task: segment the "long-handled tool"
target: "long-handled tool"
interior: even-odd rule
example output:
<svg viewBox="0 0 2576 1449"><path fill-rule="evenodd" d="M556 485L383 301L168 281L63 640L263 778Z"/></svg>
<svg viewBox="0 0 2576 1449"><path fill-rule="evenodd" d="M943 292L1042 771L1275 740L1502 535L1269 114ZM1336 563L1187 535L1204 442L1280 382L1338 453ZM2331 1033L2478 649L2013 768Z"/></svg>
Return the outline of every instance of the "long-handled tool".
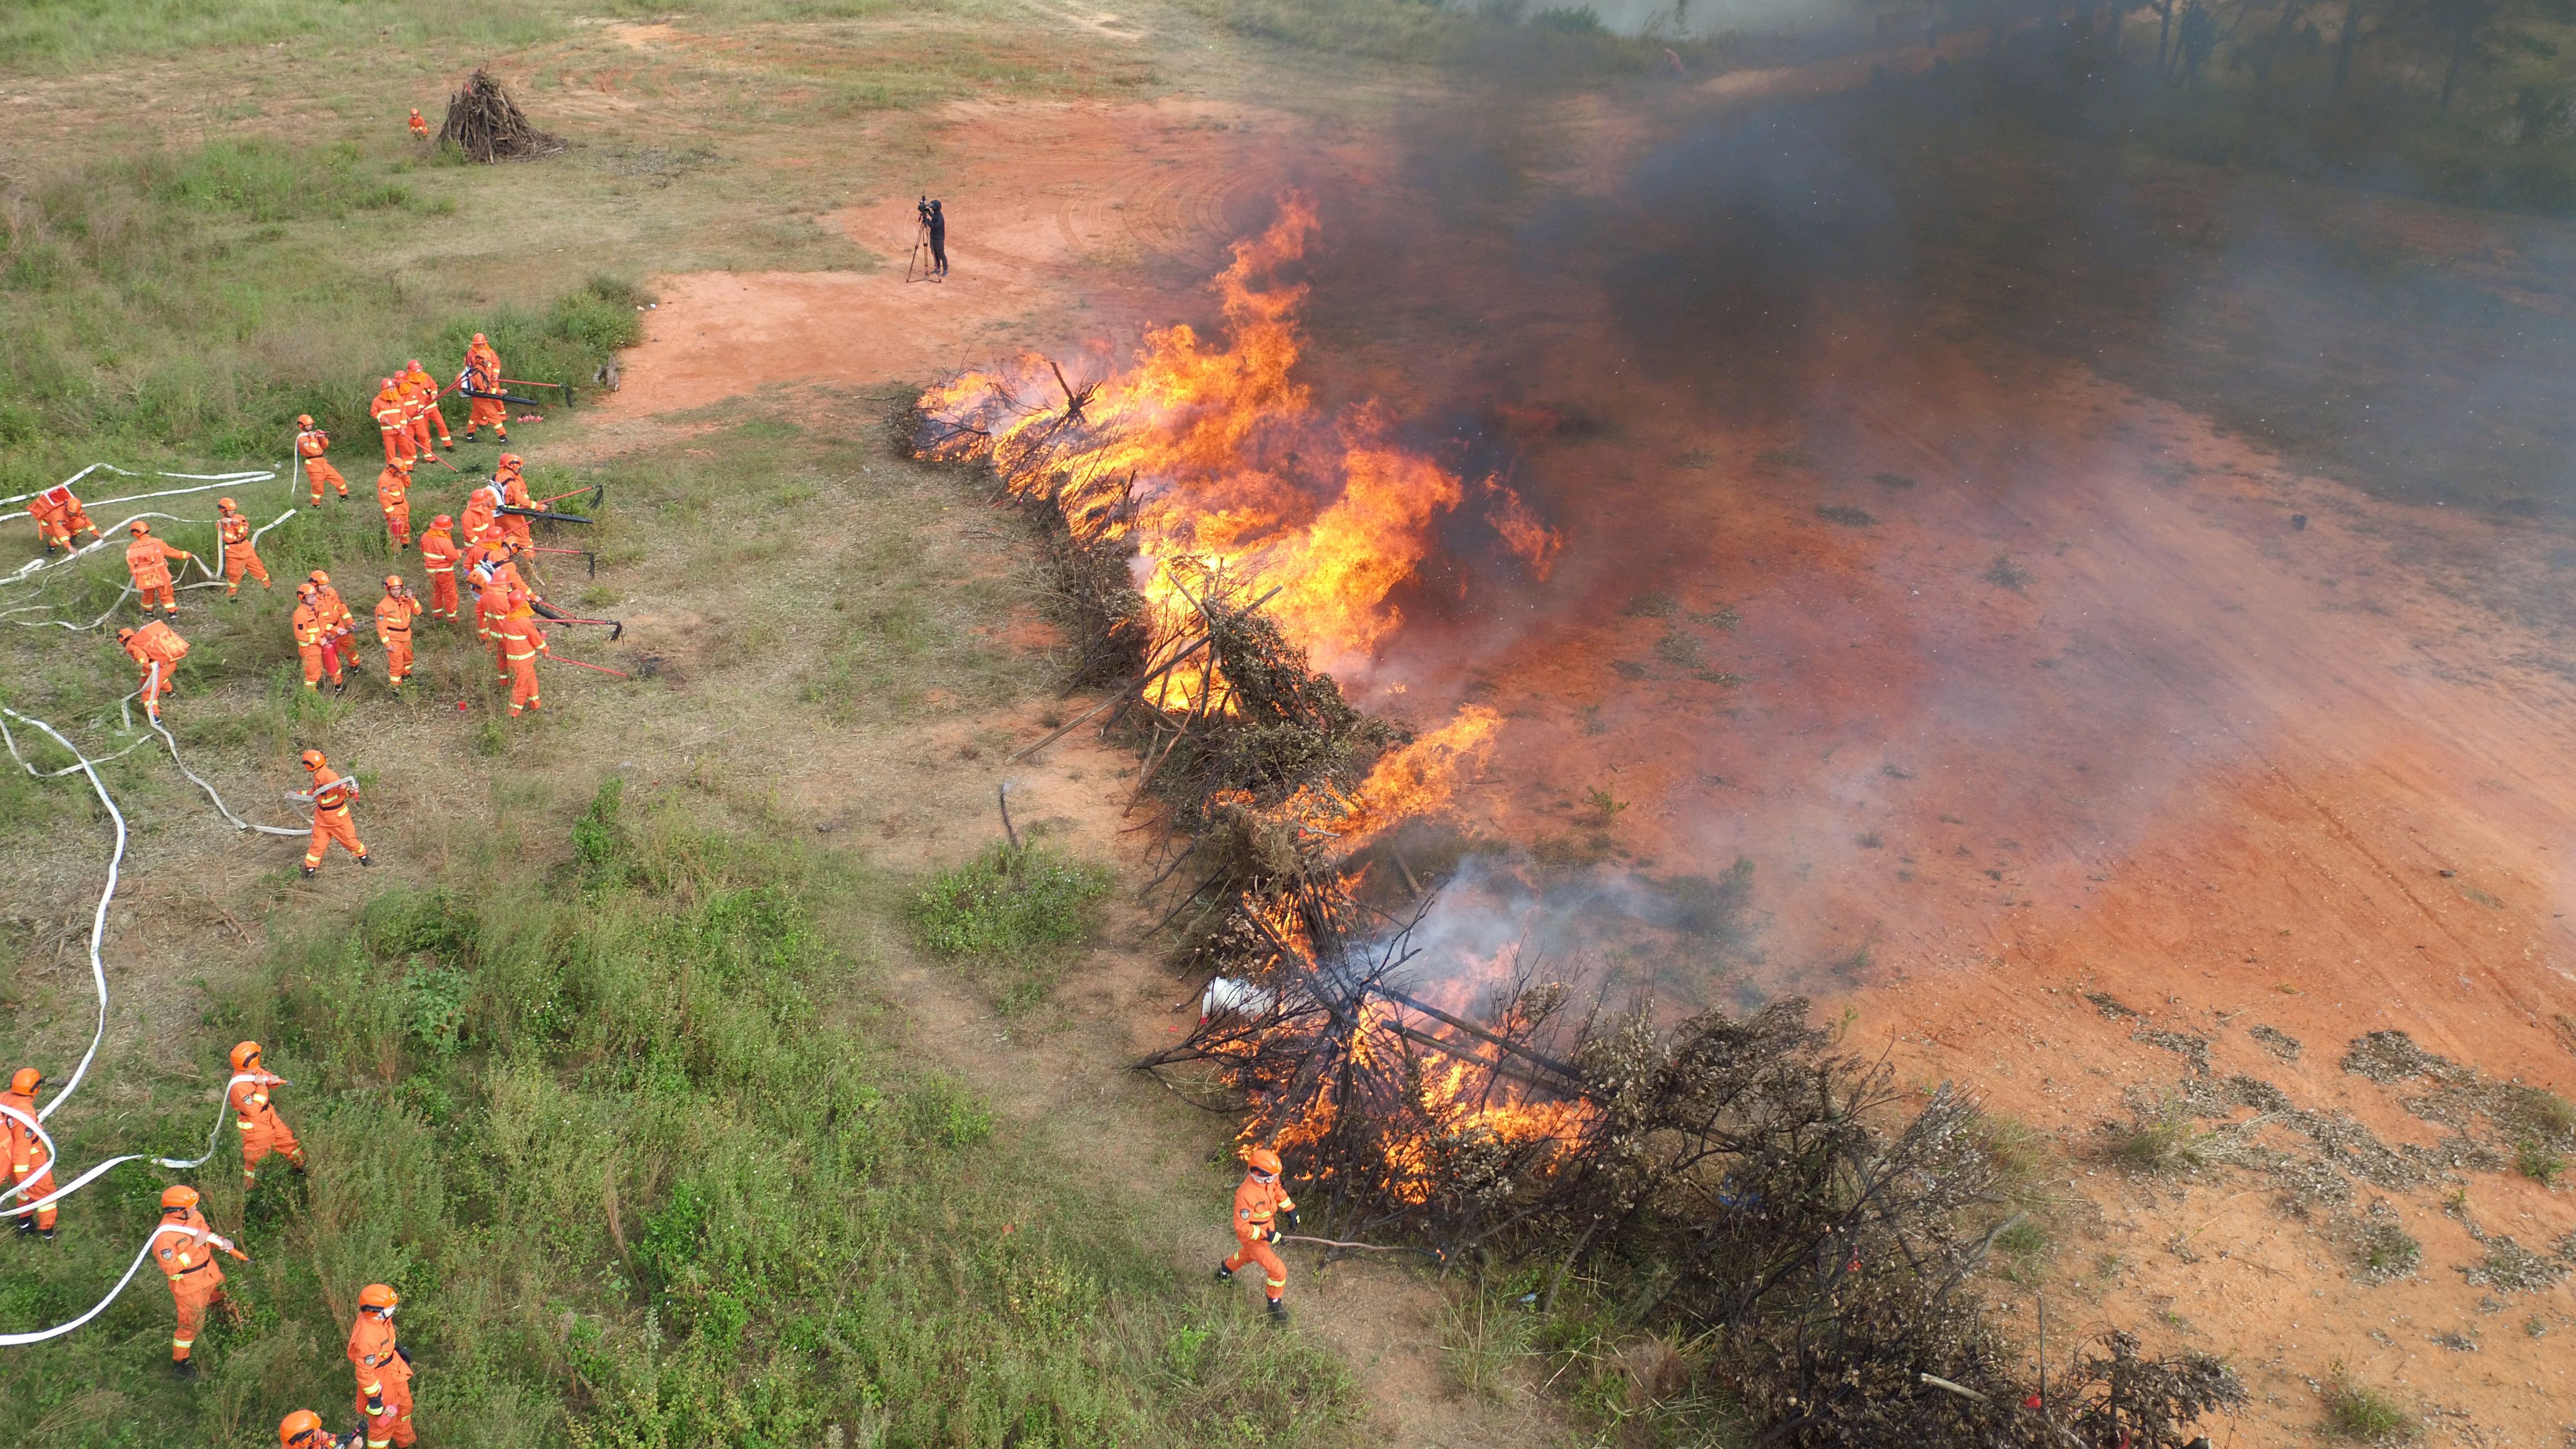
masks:
<svg viewBox="0 0 2576 1449"><path fill-rule="evenodd" d="M543 601L532 601L532 606L536 613L553 623L606 626L611 628L610 642L616 642L622 635L622 621L574 616L562 613Z"/></svg>
<svg viewBox="0 0 2576 1449"><path fill-rule="evenodd" d="M1425 1254L1436 1262L1446 1263L1446 1254L1437 1249L1405 1245L1378 1245L1361 1242L1328 1239L1319 1237L1289 1234L1279 1236L1275 1241L1288 1242L1301 1242L1339 1249L1380 1252L1408 1252Z"/></svg>
<svg viewBox="0 0 2576 1449"><path fill-rule="evenodd" d="M576 497L584 493L594 493L600 496L592 505L595 509L600 501L604 501L604 482L595 484L542 500L536 500L536 506L545 506L560 502L565 499Z"/></svg>
<svg viewBox="0 0 2576 1449"><path fill-rule="evenodd" d="M625 672L550 653L539 655L540 658L548 659L624 679L629 679L633 677Z"/></svg>
<svg viewBox="0 0 2576 1449"><path fill-rule="evenodd" d="M505 393L491 393L462 388L456 390L463 396L486 400L500 400L531 407L541 407L545 405L541 401Z"/></svg>
<svg viewBox="0 0 2576 1449"><path fill-rule="evenodd" d="M562 392L568 405L574 401L573 388L569 385L558 383L519 379L499 378L498 381L505 385L547 388Z"/></svg>
<svg viewBox="0 0 2576 1449"><path fill-rule="evenodd" d="M584 557L588 570L588 577L595 578L596 572L596 556L592 551L575 549L529 545L527 551L539 553L574 555Z"/></svg>
<svg viewBox="0 0 2576 1449"><path fill-rule="evenodd" d="M594 524L596 520L589 517L532 508L522 508L505 504L498 507L496 511L500 513L542 520L583 524Z"/></svg>

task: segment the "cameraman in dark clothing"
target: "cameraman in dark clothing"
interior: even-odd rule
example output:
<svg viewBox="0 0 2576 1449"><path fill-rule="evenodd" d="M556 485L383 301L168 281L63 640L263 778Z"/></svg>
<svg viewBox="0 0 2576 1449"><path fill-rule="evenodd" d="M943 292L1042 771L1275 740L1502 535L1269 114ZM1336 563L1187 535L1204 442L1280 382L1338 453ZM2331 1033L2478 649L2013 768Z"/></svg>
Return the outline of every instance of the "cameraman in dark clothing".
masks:
<svg viewBox="0 0 2576 1449"><path fill-rule="evenodd" d="M945 252L945 238L946 224L942 202L925 198L918 209L927 234L933 262L931 275L943 279L949 270Z"/></svg>

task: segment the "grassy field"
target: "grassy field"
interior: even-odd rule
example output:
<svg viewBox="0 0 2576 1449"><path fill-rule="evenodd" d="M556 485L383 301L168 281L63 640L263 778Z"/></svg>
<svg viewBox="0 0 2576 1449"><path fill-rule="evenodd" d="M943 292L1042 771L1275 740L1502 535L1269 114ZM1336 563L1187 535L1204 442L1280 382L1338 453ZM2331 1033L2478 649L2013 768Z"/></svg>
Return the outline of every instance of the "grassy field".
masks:
<svg viewBox="0 0 2576 1449"><path fill-rule="evenodd" d="M348 1419L349 1379L336 1351L360 1283L381 1278L403 1292L426 1432L455 1445L813 1443L836 1425L850 1443L1062 1444L1332 1443L1348 1418L1345 1375L1330 1359L1180 1286L1098 1203L1076 1200L1037 1142L1002 1132L970 1093L905 1061L886 1016L865 1006L862 913L891 892L845 858L772 845L700 803L628 804L610 783L541 866L496 856L307 922L191 1029L208 1039L261 1038L315 1166L306 1181L271 1172L245 1204L225 1158L201 1176L213 1221L241 1235L253 1262L230 1273L249 1322L210 1335L204 1384L178 1387L159 1362L169 1304L147 1280L78 1338L0 1357L0 1388L31 1443L248 1443L291 1407ZM50 1322L83 1308L152 1220L155 1183L132 1172L71 1208L61 1243L0 1269L0 1320ZM64 1143L75 1160L121 1144L126 1124L88 1116ZM192 1084L154 1080L145 1089L178 1121L203 1114Z"/></svg>

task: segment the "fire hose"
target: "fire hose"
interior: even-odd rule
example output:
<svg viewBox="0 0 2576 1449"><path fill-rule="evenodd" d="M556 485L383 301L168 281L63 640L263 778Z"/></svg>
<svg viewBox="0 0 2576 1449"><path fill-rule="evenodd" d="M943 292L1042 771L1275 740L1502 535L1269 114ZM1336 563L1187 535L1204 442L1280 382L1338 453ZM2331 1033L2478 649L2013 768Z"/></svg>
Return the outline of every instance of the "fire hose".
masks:
<svg viewBox="0 0 2576 1449"><path fill-rule="evenodd" d="M75 1319L48 1329L22 1333L0 1334L0 1347L22 1346L41 1342L73 1332L95 1318L116 1300L137 1274L161 1236L166 1233L183 1233L213 1241L215 1236L165 1223L156 1225L117 1284L95 1305ZM222 1249L242 1262L249 1262L248 1257L236 1248L217 1240Z"/></svg>
<svg viewBox="0 0 2576 1449"><path fill-rule="evenodd" d="M96 772L95 764L49 724L0 705L0 716L20 721L45 733L72 755L110 816L115 828L114 844L104 886L95 910L88 952L98 999L97 1024L93 1039L65 1087L37 1113L40 1120L49 1117L71 1099L92 1063L104 1037L108 1011L107 981L100 952L109 906L115 893L128 841L128 825ZM0 734L13 758L31 774L42 776L21 755L4 722L0 724Z"/></svg>
<svg viewBox="0 0 2576 1449"><path fill-rule="evenodd" d="M309 836L309 830L265 825L247 821L232 812L211 784L192 772L180 758L175 739L155 714L147 712L147 718L152 729L164 738L174 764L184 776L204 791L220 814L238 830L292 838Z"/></svg>
<svg viewBox="0 0 2576 1449"><path fill-rule="evenodd" d="M173 490L101 500L83 505L103 507L118 503L212 491L227 487L275 480L274 470L258 469L211 475L158 472L133 472L102 463L88 466L58 486L67 488L93 472L101 469L127 477L162 477L204 482L207 486ZM0 499L0 504L25 502L53 490L48 489ZM28 515L26 509L0 515L0 521Z"/></svg>

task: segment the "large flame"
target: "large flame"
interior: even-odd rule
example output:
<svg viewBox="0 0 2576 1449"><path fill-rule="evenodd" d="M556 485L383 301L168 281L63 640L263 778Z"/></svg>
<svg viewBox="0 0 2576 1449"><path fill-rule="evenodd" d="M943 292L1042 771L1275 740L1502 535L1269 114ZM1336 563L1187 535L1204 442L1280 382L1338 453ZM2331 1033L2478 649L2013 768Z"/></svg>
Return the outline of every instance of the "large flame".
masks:
<svg viewBox="0 0 2576 1449"><path fill-rule="evenodd" d="M1343 674L1365 669L1375 649L1403 620L1392 594L1415 575L1441 520L1459 508L1470 490L1459 476L1400 440L1386 408L1366 401L1328 417L1292 374L1301 354L1297 315L1308 289L1283 275L1300 262L1318 227L1310 200L1291 192L1264 233L1235 243L1231 263L1215 280L1224 319L1224 337L1211 344L1186 324L1149 330L1130 368L1093 381L1036 353L988 371L966 373L922 396L926 455L954 458L986 456L1013 492L1051 497L1079 538L1131 542L1162 645L1196 613L1185 585L1211 578L1278 586L1267 609L1320 667ZM1543 578L1560 541L1510 490L1487 478L1478 485L1505 545ZM1187 700L1197 693L1184 669L1174 687Z"/></svg>

